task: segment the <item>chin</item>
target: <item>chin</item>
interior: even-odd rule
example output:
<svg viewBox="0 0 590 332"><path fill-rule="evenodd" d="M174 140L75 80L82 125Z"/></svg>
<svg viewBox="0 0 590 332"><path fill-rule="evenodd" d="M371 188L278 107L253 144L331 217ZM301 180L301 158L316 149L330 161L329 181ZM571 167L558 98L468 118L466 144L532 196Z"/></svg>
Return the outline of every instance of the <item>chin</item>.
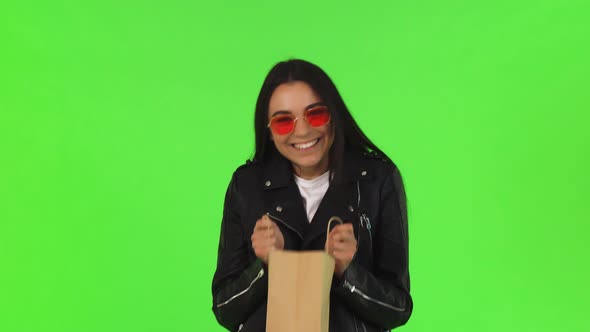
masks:
<svg viewBox="0 0 590 332"><path fill-rule="evenodd" d="M297 166L303 168L309 168L307 169L319 167L322 163L322 158L320 157L315 157L311 158L295 158L291 160L292 163Z"/></svg>

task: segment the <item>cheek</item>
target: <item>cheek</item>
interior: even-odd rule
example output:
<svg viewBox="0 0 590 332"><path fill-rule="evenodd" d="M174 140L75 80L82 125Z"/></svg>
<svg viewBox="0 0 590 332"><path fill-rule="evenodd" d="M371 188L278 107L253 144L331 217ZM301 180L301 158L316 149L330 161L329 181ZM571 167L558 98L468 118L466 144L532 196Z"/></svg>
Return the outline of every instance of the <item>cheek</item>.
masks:
<svg viewBox="0 0 590 332"><path fill-rule="evenodd" d="M334 137L332 128L328 126L326 126L326 127L323 131L324 135L331 141L333 140L333 136Z"/></svg>
<svg viewBox="0 0 590 332"><path fill-rule="evenodd" d="M285 137L289 135L282 135L284 136L278 135L271 134L270 137L271 141L273 141L275 145L281 145L286 143L287 137Z"/></svg>
<svg viewBox="0 0 590 332"><path fill-rule="evenodd" d="M328 141L327 147L328 149L331 148L332 145L334 140L334 132L331 127L327 127L329 128L326 131L326 136L328 137L327 141Z"/></svg>

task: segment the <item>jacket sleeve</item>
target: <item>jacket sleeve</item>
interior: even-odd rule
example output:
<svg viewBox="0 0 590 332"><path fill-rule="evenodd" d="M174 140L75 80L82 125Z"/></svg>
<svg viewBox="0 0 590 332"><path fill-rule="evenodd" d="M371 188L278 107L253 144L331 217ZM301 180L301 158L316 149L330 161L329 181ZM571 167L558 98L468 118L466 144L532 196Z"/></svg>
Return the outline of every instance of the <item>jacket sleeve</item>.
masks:
<svg viewBox="0 0 590 332"><path fill-rule="evenodd" d="M333 292L356 314L365 321L387 329L391 329L405 324L411 315L413 304L410 292L410 284L408 266L408 246L407 215L405 194L401 177L396 167L387 177L380 191L380 210L378 216L379 222L375 230L373 270L369 271L354 259L344 272L342 277L334 286Z"/></svg>
<svg viewBox="0 0 590 332"><path fill-rule="evenodd" d="M240 212L245 203L238 193L235 173L226 192L218 251L217 268L212 282L213 304L213 311L218 322L230 331L237 331L240 324L244 323L251 314L260 304L266 298L268 281L266 268L261 260L249 260L248 254L249 236L245 234L241 223Z"/></svg>

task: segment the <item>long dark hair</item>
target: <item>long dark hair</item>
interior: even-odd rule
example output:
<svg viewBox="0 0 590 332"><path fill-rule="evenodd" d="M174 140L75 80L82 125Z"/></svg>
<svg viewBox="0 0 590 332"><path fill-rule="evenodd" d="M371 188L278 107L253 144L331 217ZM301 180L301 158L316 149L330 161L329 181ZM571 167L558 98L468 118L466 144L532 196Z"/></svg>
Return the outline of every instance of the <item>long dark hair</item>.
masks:
<svg viewBox="0 0 590 332"><path fill-rule="evenodd" d="M346 106L333 82L321 68L309 62L298 59L294 59L277 63L270 71L266 77L259 94L256 105L255 116L255 150L253 161L264 161L273 156L279 154L270 138L268 126L268 109L271 96L275 89L281 84L296 81L302 81L310 85L328 107L331 113L331 124L334 135L334 141L330 151L330 170L334 172L336 179L341 172L342 161L345 150L351 150L379 155L380 158L391 161L375 144L371 142L358 126Z"/></svg>

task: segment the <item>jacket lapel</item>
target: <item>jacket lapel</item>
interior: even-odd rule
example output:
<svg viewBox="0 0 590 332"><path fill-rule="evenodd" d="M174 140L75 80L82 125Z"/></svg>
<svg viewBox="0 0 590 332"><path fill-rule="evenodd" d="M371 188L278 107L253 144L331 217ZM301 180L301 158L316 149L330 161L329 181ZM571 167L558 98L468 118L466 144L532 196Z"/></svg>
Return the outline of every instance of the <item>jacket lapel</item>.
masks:
<svg viewBox="0 0 590 332"><path fill-rule="evenodd" d="M279 226L284 231L292 232L300 240L304 237L307 220L300 193L293 179L291 164L286 159L277 156L268 161L265 165L261 184L264 188L265 204L265 211ZM285 249L292 250L300 247L292 248L288 245Z"/></svg>
<svg viewBox="0 0 590 332"><path fill-rule="evenodd" d="M334 216L340 217L345 223L354 222L354 211L353 198L354 192L350 183L343 186L335 186L331 184L320 204L317 211L314 216L312 222L308 225L308 229L303 240L302 249L316 249L323 250L327 234L327 227L330 218ZM337 223L333 222L330 228L333 228Z"/></svg>

